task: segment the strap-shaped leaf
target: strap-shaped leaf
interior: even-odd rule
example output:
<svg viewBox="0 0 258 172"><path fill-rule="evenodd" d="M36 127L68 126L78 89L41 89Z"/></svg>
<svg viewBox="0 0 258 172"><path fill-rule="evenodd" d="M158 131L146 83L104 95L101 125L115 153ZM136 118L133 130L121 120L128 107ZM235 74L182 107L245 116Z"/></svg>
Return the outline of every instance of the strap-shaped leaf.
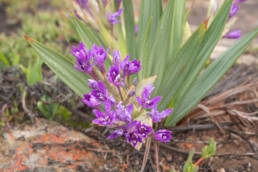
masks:
<svg viewBox="0 0 258 172"><path fill-rule="evenodd" d="M88 78L86 74L78 71L74 68L73 64L69 61L63 56L55 52L55 51L40 43L32 40L29 41L31 45L36 51L43 60L56 75L66 84L78 95L81 96L86 93L90 91L87 81Z"/></svg>
<svg viewBox="0 0 258 172"><path fill-rule="evenodd" d="M158 75L158 79L155 83L156 88L158 88L154 91L154 95L156 95L159 90L160 85L164 74L165 68L165 67L167 63L171 57L169 57L171 51L176 52L179 47L181 44L184 25L185 11L185 0L170 0L168 3L167 8L164 12L161 21L160 26L157 31L157 32L151 52L150 61L149 59L150 69L149 76L154 75Z"/></svg>
<svg viewBox="0 0 258 172"><path fill-rule="evenodd" d="M190 65L194 62L194 58L193 57L199 52L199 48L201 45L205 31L205 26L203 23L191 36L180 50L177 55L174 59L173 61L169 61L165 72L166 73L164 78L160 87L159 95L163 97L162 103L160 104L160 108L163 109L167 107L171 102L172 99L176 92L181 86L181 85L188 73L185 71L190 69Z"/></svg>
<svg viewBox="0 0 258 172"><path fill-rule="evenodd" d="M151 17L152 19L151 28L150 28L151 35L149 35L149 41L148 43L152 41L154 37L156 30L160 21L160 18L162 14L162 0L157 0L153 1L147 0L141 0L140 8L140 12L138 25L137 44L137 48L136 46L138 56L135 57L138 58L141 54L142 50L141 48L143 44L142 43L147 29L149 29L148 27L147 27Z"/></svg>
<svg viewBox="0 0 258 172"><path fill-rule="evenodd" d="M156 85L162 77L164 68L167 58L169 47L170 37L167 35L170 35L171 27L172 19L171 21L173 10L173 5L172 7L173 2L174 1L170 0L163 13L163 15L160 22L156 32L155 37L153 41L153 45L151 47L150 52L150 56L148 62L147 76L143 76L145 77L155 75L159 76L155 84Z"/></svg>
<svg viewBox="0 0 258 172"><path fill-rule="evenodd" d="M132 0L123 0L124 12L124 19L126 35L127 47L128 53L133 57L134 57L135 45L135 28L134 13Z"/></svg>
<svg viewBox="0 0 258 172"><path fill-rule="evenodd" d="M193 84L186 94L183 98L184 101L178 106L174 110L174 111L173 115L169 117L166 121L165 125L169 126L174 125L186 115L206 94L221 78L234 63L237 59L244 51L247 47L250 42L257 36L258 30L257 28L256 30L250 33L241 39L224 53L210 65L209 66Z"/></svg>
<svg viewBox="0 0 258 172"><path fill-rule="evenodd" d="M151 46L151 41L150 43L151 36L151 32L152 16L149 20L149 24L148 22L147 27L145 31L144 36L141 42L142 47L141 48L140 55L139 53L139 58L141 62L142 68L141 66L141 70L138 75L139 79L140 80L145 79L143 78L147 75L148 63L150 51L149 50Z"/></svg>
<svg viewBox="0 0 258 172"><path fill-rule="evenodd" d="M93 44L101 45L105 47L105 46L102 40L98 34L98 33L81 21L78 18L74 17L72 18L73 22L73 28L76 32L78 35L80 39L86 46L88 48L92 47Z"/></svg>
<svg viewBox="0 0 258 172"><path fill-rule="evenodd" d="M170 40L169 57L172 61L172 59L178 50L182 42L183 35L184 31L185 20L186 16L185 17L186 12L185 7L185 0L173 0L173 4L172 4L174 8L173 7L172 22L170 36Z"/></svg>

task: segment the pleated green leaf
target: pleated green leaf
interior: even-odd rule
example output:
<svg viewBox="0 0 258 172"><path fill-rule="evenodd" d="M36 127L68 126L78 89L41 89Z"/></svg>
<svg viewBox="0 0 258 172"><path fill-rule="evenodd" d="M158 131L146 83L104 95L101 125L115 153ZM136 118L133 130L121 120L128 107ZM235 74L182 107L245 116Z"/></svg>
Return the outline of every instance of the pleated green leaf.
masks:
<svg viewBox="0 0 258 172"><path fill-rule="evenodd" d="M221 78L228 70L234 63L237 59L244 51L247 47L250 42L257 36L258 30L257 28L256 30L250 33L241 39L224 53L210 65L194 82L183 98L183 102L176 107L172 116L169 117L166 121L165 125L169 126L174 125L184 117L192 108L198 104L198 103L207 93Z"/></svg>
<svg viewBox="0 0 258 172"><path fill-rule="evenodd" d="M159 27L155 36L154 42L152 47L150 51L151 51L149 63L149 70L148 74L149 76L156 75L158 76L157 80L155 83L156 88L158 88L154 91L154 95L157 95L164 74L166 63L172 58L170 57L169 56L171 51L176 52L179 47L181 44L183 33L185 14L185 0L169 0L166 9L163 13L163 15L161 19Z"/></svg>
<svg viewBox="0 0 258 172"><path fill-rule="evenodd" d="M78 71L74 68L73 64L66 58L60 54L56 53L55 51L40 43L35 41L30 41L31 46L32 46L43 60L45 64L47 64L52 71L79 96L83 96L83 94L90 92L87 81L88 78L86 74Z"/></svg>
<svg viewBox="0 0 258 172"><path fill-rule="evenodd" d="M163 109L167 107L171 104L171 100L175 100L174 94L175 95L177 90L180 89L183 82L185 78L189 74L189 70L191 66L194 61L194 57L199 53L199 49L201 45L205 32L205 26L203 23L191 36L180 50L174 60L168 62L166 69L164 78L160 87L160 90L158 94L163 97L162 103L160 104L160 108Z"/></svg>
<svg viewBox="0 0 258 172"><path fill-rule="evenodd" d="M134 13L132 0L123 0L124 13L123 11L124 16L125 30L126 34L127 48L128 53L133 57L134 57L135 45L135 28Z"/></svg>
<svg viewBox="0 0 258 172"><path fill-rule="evenodd" d="M149 24L148 22L147 27L145 31L143 39L141 41L141 50L139 54L139 59L141 62L142 67L141 70L138 75L139 79L140 80L144 79L145 78L143 77L147 75L148 63L150 51L149 50L151 47L151 40L150 42L151 36L151 32L152 16L149 20Z"/></svg>
<svg viewBox="0 0 258 172"><path fill-rule="evenodd" d="M150 31L151 34L147 37L149 37L148 42L144 41L148 44L153 41L156 30L158 27L162 13L162 0L157 0L153 1L147 0L141 0L140 8L140 12L138 26L137 42L137 46L136 48L138 56L136 56L136 58L141 57L142 53L142 48L141 48L143 44L142 44L146 30ZM150 19L152 20L150 29L148 24L150 20Z"/></svg>
<svg viewBox="0 0 258 172"><path fill-rule="evenodd" d="M73 20L72 25L73 23L73 28L79 37L81 42L82 41L85 44L87 48L91 48L93 44L100 45L104 46L105 48L105 45L103 41L98 34L98 33L81 21L78 18L74 17L71 19Z"/></svg>
<svg viewBox="0 0 258 172"><path fill-rule="evenodd" d="M172 22L170 35L169 54L169 58L172 60L174 56L178 50L182 42L183 35L184 31L185 21L186 17L185 0L173 0L173 4L172 5L173 7Z"/></svg>

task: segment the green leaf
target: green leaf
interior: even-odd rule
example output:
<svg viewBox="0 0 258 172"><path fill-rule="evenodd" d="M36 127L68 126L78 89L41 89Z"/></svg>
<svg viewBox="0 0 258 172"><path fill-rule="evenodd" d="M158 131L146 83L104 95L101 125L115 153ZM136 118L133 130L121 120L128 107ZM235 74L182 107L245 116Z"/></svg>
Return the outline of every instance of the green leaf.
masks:
<svg viewBox="0 0 258 172"><path fill-rule="evenodd" d="M1 53L0 54L0 59L6 67L10 67L10 64L7 58ZM1 64L1 63L0 62L0 64Z"/></svg>
<svg viewBox="0 0 258 172"><path fill-rule="evenodd" d="M123 0L123 4L124 10L123 14L124 18L125 28L126 35L127 47L128 53L133 57L134 57L135 45L135 30L134 13L132 0Z"/></svg>
<svg viewBox="0 0 258 172"><path fill-rule="evenodd" d="M168 117L166 121L166 125L172 125L171 121L175 118L178 118L178 107L181 106L182 102L186 100L184 96L191 87L192 84L196 79L205 65L205 63L210 56L220 38L222 34L231 8L232 0L226 0L218 12L212 23L204 35L201 43L198 48L194 47L190 48L186 51L191 51L192 48L196 48L195 54L189 55L191 56L187 58L191 61L185 61L185 65L181 74L176 77L179 78L175 80L174 83L169 82L167 89L163 91L169 92L164 101L166 106L169 98L171 99L169 107L173 106L175 110L173 114ZM170 93L169 87L173 87L177 83L176 91ZM180 116L181 119L184 116ZM167 80L162 80L165 81Z"/></svg>
<svg viewBox="0 0 258 172"><path fill-rule="evenodd" d="M151 46L151 40L150 42L151 36L151 32L152 16L149 20L148 25L145 31L144 36L140 45L142 45L139 56L139 59L141 63L141 69L138 75L139 80L141 80L147 75L148 63L150 51L149 50Z"/></svg>
<svg viewBox="0 0 258 172"><path fill-rule="evenodd" d="M140 8L140 12L138 25L137 44L137 48L136 46L137 51L137 55L136 58L141 57L140 51L141 53L142 51L142 45L146 45L142 43L145 36L146 31L148 30L150 31L147 31L151 33L148 38L149 38L147 43L149 44L153 41L156 30L160 21L160 18L162 14L162 0L157 0L153 1L147 0L141 0ZM149 27L149 21L152 20L150 28Z"/></svg>
<svg viewBox="0 0 258 172"><path fill-rule="evenodd" d="M183 39L185 21L186 15L185 17L186 12L185 7L185 0L173 0L173 5L172 22L170 36L169 58L172 60L174 56L178 50L182 42L182 37Z"/></svg>
<svg viewBox="0 0 258 172"><path fill-rule="evenodd" d="M176 91L180 88L182 83L183 83L184 79L188 74L190 67L194 60L193 56L194 56L200 51L198 50L201 45L204 33L205 33L205 26L203 23L191 36L180 50L174 60L168 62L165 73L166 73L162 82L162 84L160 88L159 95L163 97L162 104L160 104L160 108L163 109L167 107L171 102L171 100L176 93Z"/></svg>
<svg viewBox="0 0 258 172"><path fill-rule="evenodd" d="M59 104L58 103L44 104L44 103L40 101L38 102L37 103L37 107L44 116L49 119L52 120L55 118L56 113L59 106ZM51 98L47 97L48 96L44 96L40 99L43 101L51 101Z"/></svg>
<svg viewBox="0 0 258 172"><path fill-rule="evenodd" d="M158 75L157 81L155 83L156 88L159 88L164 74L165 68L166 65L169 60L171 60L171 55L170 57L171 51L176 52L181 43L183 34L184 23L185 5L185 0L170 0L168 3L167 7L162 16L159 28L157 29L157 33L152 47L151 48L151 53L149 63L149 70L148 74L151 75ZM153 94L156 95L159 90L160 89L156 89Z"/></svg>
<svg viewBox="0 0 258 172"><path fill-rule="evenodd" d="M250 42L257 36L258 30L257 28L256 30L250 33L241 39L224 53L218 58L210 65L208 67L194 82L191 86L191 87L183 98L183 101L174 109L174 113L167 119L166 124L167 125L174 125L184 117L192 108L198 104L198 103L208 92L222 77L234 63L237 59L244 51L247 47Z"/></svg>
<svg viewBox="0 0 258 172"><path fill-rule="evenodd" d="M210 141L209 145L204 147L202 150L202 158L206 159L211 157L215 154L216 150L216 143L215 143L213 138L211 138Z"/></svg>
<svg viewBox="0 0 258 172"><path fill-rule="evenodd" d="M183 170L183 172L197 172L198 171L198 167L195 167L193 163L192 164L192 160L194 153L194 152L195 151L191 150L188 156L188 158L184 165Z"/></svg>
<svg viewBox="0 0 258 172"><path fill-rule="evenodd" d="M95 31L84 23L77 18L75 17L72 18L73 22L73 29L75 30L79 37L81 41L85 44L87 48L91 48L93 44L99 45L103 45L105 47L103 42L99 36L96 31Z"/></svg>
<svg viewBox="0 0 258 172"><path fill-rule="evenodd" d="M34 62L31 58L30 61L26 74L27 80L28 85L32 85L40 81L42 81L43 78L41 70L42 67L41 67L43 63L42 59L39 58L39 57L35 59L35 60Z"/></svg>
<svg viewBox="0 0 258 172"><path fill-rule="evenodd" d="M30 41L31 46L36 50L36 51L43 60L56 75L66 84L78 95L81 96L86 93L90 91L87 80L88 76L84 73L78 71L74 68L73 64L69 61L63 56L57 53L51 49L44 45L38 42L31 40Z"/></svg>

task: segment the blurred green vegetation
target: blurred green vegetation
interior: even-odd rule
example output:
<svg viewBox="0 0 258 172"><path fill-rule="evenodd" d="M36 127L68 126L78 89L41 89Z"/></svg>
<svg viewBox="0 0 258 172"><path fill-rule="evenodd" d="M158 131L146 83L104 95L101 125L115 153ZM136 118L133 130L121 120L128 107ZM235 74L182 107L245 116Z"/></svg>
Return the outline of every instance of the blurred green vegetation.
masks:
<svg viewBox="0 0 258 172"><path fill-rule="evenodd" d="M72 59L73 58L68 47L77 40L76 36L72 33L72 29L66 14L70 11L70 4L65 0L0 0L0 61L0 74L3 68L9 68L13 67L22 69L26 77L28 85L32 85L44 79L42 72L47 69L42 70L43 62L24 38L25 35L33 39L44 43L51 47L51 48L63 53L67 57ZM48 119L58 121L74 128L78 127L83 128L87 128L89 125L82 121L74 120L71 112L66 108L57 102L52 102L53 97L49 97L43 92L41 99L37 102L28 102L34 104L35 104L33 111L39 111L42 115ZM12 105L9 105L4 108L3 114L0 118L0 129L7 127L11 123L21 122L21 121L25 122L24 114L19 110L20 106L19 107L20 102L16 102L15 98ZM16 91L22 93L24 89Z"/></svg>
<svg viewBox="0 0 258 172"><path fill-rule="evenodd" d="M5 21L0 21L8 24L6 25L12 25L16 24L12 32L8 31L0 33L0 70L4 67L9 67L14 66L22 69L25 73L27 77L27 83L31 85L43 79L41 70L42 66L42 62L35 53L24 38L24 34L35 40L42 42L59 51L63 52L66 56L70 56L69 50L65 47L72 41L76 40L74 35L71 32L71 28L69 22L65 21L67 19L62 12L58 9L62 7L62 10L66 8L65 1L59 0L45 1L33 0L20 1L14 0L0 0L0 5L5 7L5 14L6 16Z"/></svg>

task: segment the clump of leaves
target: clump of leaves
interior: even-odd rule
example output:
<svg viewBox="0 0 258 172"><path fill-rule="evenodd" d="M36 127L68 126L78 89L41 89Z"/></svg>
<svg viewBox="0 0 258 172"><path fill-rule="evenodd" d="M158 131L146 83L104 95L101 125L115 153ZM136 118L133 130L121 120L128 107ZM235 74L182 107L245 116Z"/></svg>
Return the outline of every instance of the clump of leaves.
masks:
<svg viewBox="0 0 258 172"><path fill-rule="evenodd" d="M218 9L211 21L204 21L195 32L189 34L189 30L186 31L188 13L186 11L185 0L169 0L166 4L161 0L154 1L142 0L139 13L139 21L134 15L133 0L123 0L123 6L124 10L122 14L123 20L116 24L108 23L108 19L103 19L103 13L111 10L115 11L120 8L116 2L111 2L105 6L100 1L100 7L96 8L96 3L89 1L90 13L87 7L85 10L92 16L90 21L86 20L81 20L73 16L71 19L73 23L73 28L83 43L90 49L94 43L112 49L120 49L123 57L128 53L142 63L142 69L137 76L139 81L154 75L158 76L154 84L156 88L152 95L163 97L157 109L174 108L173 112L165 121L165 126L174 126L193 108L220 79L244 51L255 36L257 35L258 29L248 34L242 38L213 62L205 67L206 62L223 34L225 26L227 22L233 0L225 0L219 10ZM58 76L80 96L90 91L87 82L87 76L77 71L73 67L73 62L63 55L45 46L38 42L28 39L33 47L39 54L42 59ZM112 64L112 58L107 58L110 62L107 66ZM138 24L138 30L135 34L135 25Z"/></svg>

